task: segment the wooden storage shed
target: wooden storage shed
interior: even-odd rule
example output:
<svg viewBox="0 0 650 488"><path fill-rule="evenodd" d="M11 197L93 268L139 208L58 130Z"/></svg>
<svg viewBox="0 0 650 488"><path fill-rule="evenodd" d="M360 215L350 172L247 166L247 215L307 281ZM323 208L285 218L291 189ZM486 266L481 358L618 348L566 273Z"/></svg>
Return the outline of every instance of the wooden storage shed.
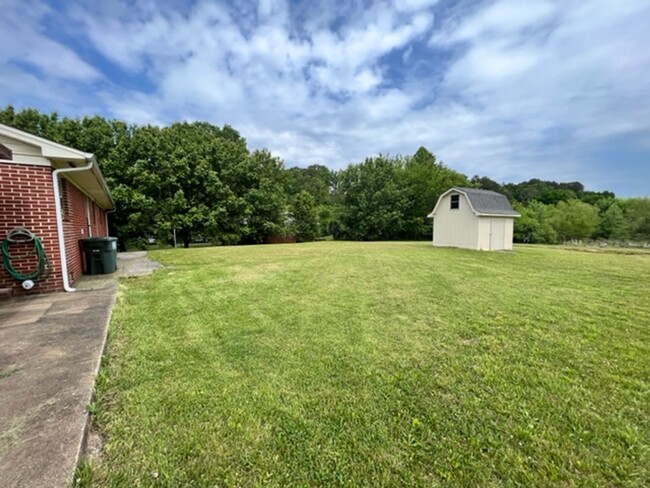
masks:
<svg viewBox="0 0 650 488"><path fill-rule="evenodd" d="M428 217L433 218L433 246L454 247L481 250L512 250L514 219L520 216L511 206L506 196L492 191L458 187L453 187L441 195L435 207Z"/></svg>
<svg viewBox="0 0 650 488"><path fill-rule="evenodd" d="M109 235L106 213L114 207L113 200L93 154L82 152L7 126L0 123L0 242L4 242L6 234L15 228L25 228L38 237L49 261L49 275L34 280L33 288L26 289L15 279L4 265L0 262L0 296L57 291L61 290L72 291L72 284L82 273L82 255L79 244L79 239ZM15 241L7 248L19 272L33 270L37 263L34 253L34 242L23 242Z"/></svg>

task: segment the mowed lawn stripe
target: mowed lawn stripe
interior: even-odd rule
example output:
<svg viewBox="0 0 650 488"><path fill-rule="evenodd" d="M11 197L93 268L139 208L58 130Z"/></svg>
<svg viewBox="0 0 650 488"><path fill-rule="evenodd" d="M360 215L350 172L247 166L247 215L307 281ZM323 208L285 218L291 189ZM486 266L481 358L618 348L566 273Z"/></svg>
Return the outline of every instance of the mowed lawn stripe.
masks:
<svg viewBox="0 0 650 488"><path fill-rule="evenodd" d="M293 245L200 248L152 252L166 267L151 277L124 281L111 327L109 353L99 379L96 421L105 439L104 454L89 469L96 486L434 486L446 483L465 485L646 485L650 483L649 458L650 256L582 252L522 245L510 254L432 248L430 243L373 243L323 242Z"/></svg>

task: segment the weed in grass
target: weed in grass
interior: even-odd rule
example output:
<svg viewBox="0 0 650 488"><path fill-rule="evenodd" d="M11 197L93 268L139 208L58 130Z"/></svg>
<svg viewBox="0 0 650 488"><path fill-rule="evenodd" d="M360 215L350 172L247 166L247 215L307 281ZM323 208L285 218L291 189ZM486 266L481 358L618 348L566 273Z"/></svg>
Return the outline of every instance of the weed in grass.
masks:
<svg viewBox="0 0 650 488"><path fill-rule="evenodd" d="M20 368L15 368L5 371L0 371L0 379L3 379L9 377L19 371L20 371Z"/></svg>
<svg viewBox="0 0 650 488"><path fill-rule="evenodd" d="M73 477L72 488L90 488L93 484L93 474L92 463L85 461L81 461L76 469Z"/></svg>

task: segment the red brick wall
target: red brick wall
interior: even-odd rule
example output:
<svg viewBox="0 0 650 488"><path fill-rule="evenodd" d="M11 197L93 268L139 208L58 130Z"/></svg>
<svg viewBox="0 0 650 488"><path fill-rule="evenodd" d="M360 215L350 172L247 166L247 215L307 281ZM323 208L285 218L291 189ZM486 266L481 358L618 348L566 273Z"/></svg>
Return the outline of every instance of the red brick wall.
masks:
<svg viewBox="0 0 650 488"><path fill-rule="evenodd" d="M45 281L37 282L32 290L25 292L19 282L10 277L0 262L0 288L11 288L13 294L42 293L62 289L62 284L55 214L54 199L51 176L53 170L49 167L18 164L0 163L0 240L4 240L7 232L16 226L26 227L41 238L52 268L51 274ZM36 261L32 242L22 244L11 244L10 251L13 265L17 271L26 273L36 269Z"/></svg>
<svg viewBox="0 0 650 488"><path fill-rule="evenodd" d="M32 165L0 163L0 240L4 239L8 231L17 226L26 227L41 238L52 268L50 276L44 281L36 283L33 289L27 292L21 287L20 283L11 277L0 262L0 289L11 288L14 295L31 294L63 290L60 262L52 181L52 168ZM60 175L61 186L64 203L63 213L64 219L63 223L69 279L71 284L81 275L83 267L82 256L78 240L89 236L89 231L95 236L107 236L104 211L64 177ZM27 272L36 269L36 261L32 242L23 244L11 244L10 249L13 265L17 271ZM87 202L90 218L88 223L86 216Z"/></svg>
<svg viewBox="0 0 650 488"><path fill-rule="evenodd" d="M71 284L83 274L83 257L79 243L79 239L98 236L106 236L104 211L70 182L66 181L64 177L60 177L62 181L62 188L65 193L64 201L65 208L63 225L66 250L67 266L70 282ZM90 218L87 220L87 210Z"/></svg>

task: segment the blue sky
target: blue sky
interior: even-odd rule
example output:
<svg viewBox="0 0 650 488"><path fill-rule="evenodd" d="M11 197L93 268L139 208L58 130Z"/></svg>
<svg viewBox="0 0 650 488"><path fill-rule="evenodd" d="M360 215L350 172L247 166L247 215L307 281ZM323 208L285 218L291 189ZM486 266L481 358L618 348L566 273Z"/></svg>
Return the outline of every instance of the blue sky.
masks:
<svg viewBox="0 0 650 488"><path fill-rule="evenodd" d="M324 2L271 0L226 2L178 0L80 1L2 0L3 27L0 31L0 103L73 116L99 114L138 123L167 124L177 120L202 120L235 126L253 148L266 147L290 165L326 164L334 170L378 153L411 154L423 144L449 166L470 175L481 174L501 182L520 181L535 177L560 181L580 180L593 190L614 190L618 196L650 196L650 3L646 0L425 0Z"/></svg>

